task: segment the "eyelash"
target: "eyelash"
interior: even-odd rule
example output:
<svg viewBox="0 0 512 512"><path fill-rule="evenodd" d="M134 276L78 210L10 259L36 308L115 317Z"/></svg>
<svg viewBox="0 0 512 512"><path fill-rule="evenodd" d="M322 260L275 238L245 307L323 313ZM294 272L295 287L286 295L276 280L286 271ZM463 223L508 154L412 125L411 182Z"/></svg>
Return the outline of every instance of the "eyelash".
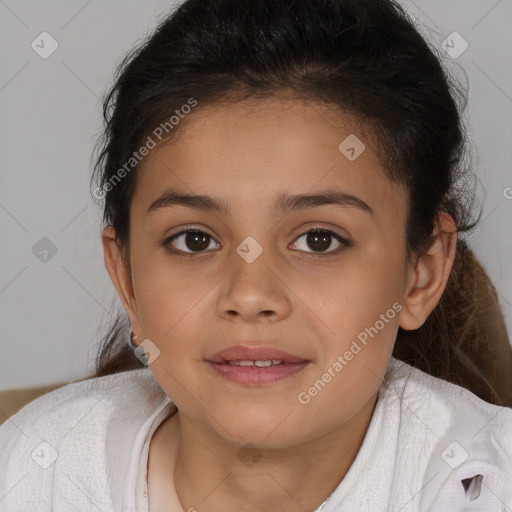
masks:
<svg viewBox="0 0 512 512"><path fill-rule="evenodd" d="M170 243L180 236L191 232L203 234L214 240L214 238L206 232L193 226L187 226L183 230L167 238L163 242L163 246L170 252L175 255L186 257L196 256L204 254L209 251L204 251L188 252L177 249L173 249L169 247ZM296 240L311 233L324 233L331 236L339 242L341 243L342 247L335 250L326 252L302 251L315 256L329 256L338 253L343 247L348 248L353 244L338 234L338 233L328 229L319 227L315 227L298 236Z"/></svg>

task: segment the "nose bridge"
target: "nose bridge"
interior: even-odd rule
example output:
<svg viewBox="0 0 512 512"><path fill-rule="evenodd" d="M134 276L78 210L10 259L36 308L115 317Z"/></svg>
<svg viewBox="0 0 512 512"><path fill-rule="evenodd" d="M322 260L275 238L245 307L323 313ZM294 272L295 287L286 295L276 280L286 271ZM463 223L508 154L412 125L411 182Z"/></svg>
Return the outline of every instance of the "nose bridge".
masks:
<svg viewBox="0 0 512 512"><path fill-rule="evenodd" d="M235 312L247 319L255 319L261 312L281 314L285 311L287 302L284 291L277 276L277 269L273 268L275 260L269 247L264 248L253 236L247 236L235 249L230 261L231 269L223 284L218 302L219 314L232 314Z"/></svg>
<svg viewBox="0 0 512 512"><path fill-rule="evenodd" d="M272 246L274 235L274 223L273 219L269 219L265 211L263 213L256 203L251 200L246 202L244 207L239 206L237 218L239 225L233 235L237 238L234 247L234 265L243 264L251 266L257 263L258 270L262 266L271 265L273 247ZM237 261L237 256L241 261Z"/></svg>
<svg viewBox="0 0 512 512"><path fill-rule="evenodd" d="M231 286L246 287L252 288L252 293L265 294L269 292L273 275L272 271L272 250L268 245L264 248L253 236L247 236L235 249L231 263L233 270L230 277ZM251 292L248 288L246 291Z"/></svg>

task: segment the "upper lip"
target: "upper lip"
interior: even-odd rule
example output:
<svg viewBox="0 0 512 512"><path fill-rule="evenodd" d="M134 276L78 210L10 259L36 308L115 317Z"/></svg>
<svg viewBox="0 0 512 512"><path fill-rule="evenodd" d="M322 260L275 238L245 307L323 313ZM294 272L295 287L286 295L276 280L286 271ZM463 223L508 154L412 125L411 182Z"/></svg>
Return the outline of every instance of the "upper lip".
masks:
<svg viewBox="0 0 512 512"><path fill-rule="evenodd" d="M207 359L208 361L216 363L223 363L229 361L257 361L278 360L291 363L299 363L308 361L308 360L288 353L270 346L258 345L260 346L240 345L236 345L220 350Z"/></svg>

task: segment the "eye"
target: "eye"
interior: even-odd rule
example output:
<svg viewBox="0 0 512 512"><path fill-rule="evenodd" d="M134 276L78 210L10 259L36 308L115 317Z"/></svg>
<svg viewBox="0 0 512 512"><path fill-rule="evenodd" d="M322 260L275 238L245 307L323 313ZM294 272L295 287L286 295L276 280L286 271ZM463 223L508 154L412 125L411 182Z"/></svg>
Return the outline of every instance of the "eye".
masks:
<svg viewBox="0 0 512 512"><path fill-rule="evenodd" d="M337 233L323 228L315 228L297 237L297 241L306 236L305 242L299 243L295 242L294 245L302 251L306 245L314 249L313 251L306 251L304 252L323 253L327 251L334 239L339 243L338 248L343 246L348 247L352 244ZM340 251L332 250L327 253L335 253Z"/></svg>
<svg viewBox="0 0 512 512"><path fill-rule="evenodd" d="M184 230L165 240L164 245L172 252L176 253L180 252L188 254L201 253L210 247L210 243L215 240L207 233L198 229L191 229L189 230ZM168 247L173 242L177 248L176 250ZM217 243L217 248L219 247Z"/></svg>
<svg viewBox="0 0 512 512"><path fill-rule="evenodd" d="M211 243L215 241L212 236L201 230L196 228L183 230L176 234L166 239L163 244L166 249L173 253L180 253L183 255L192 255L195 253L202 253L211 247ZM327 229L319 228L314 228L299 236L296 240L306 237L305 242L294 242L294 247L305 252L311 252L320 254L326 252L329 254L339 252L335 249L327 252L333 241L337 241L338 247L348 247L352 244L337 233ZM313 251L306 251L305 246L313 247ZM220 248L219 244L215 244L218 246L212 248ZM170 245L175 247L171 249Z"/></svg>

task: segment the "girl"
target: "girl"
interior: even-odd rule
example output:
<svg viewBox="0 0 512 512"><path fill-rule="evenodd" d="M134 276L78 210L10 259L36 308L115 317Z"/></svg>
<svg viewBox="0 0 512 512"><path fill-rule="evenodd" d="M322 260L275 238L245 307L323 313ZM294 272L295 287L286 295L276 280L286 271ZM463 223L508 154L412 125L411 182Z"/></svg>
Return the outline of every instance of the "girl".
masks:
<svg viewBox="0 0 512 512"><path fill-rule="evenodd" d="M464 136L455 87L446 76L439 61L402 9L391 0L187 0L160 25L151 38L127 57L104 104L106 130L95 173L94 197L105 200L103 242L106 266L130 323L130 346L126 346L122 316L115 321L99 355L96 375L35 399L0 428L0 508L4 511L121 511L224 512L367 511L502 512L512 510L512 434L511 351L494 287L461 237L477 224L470 219L471 191L465 193Z"/></svg>

